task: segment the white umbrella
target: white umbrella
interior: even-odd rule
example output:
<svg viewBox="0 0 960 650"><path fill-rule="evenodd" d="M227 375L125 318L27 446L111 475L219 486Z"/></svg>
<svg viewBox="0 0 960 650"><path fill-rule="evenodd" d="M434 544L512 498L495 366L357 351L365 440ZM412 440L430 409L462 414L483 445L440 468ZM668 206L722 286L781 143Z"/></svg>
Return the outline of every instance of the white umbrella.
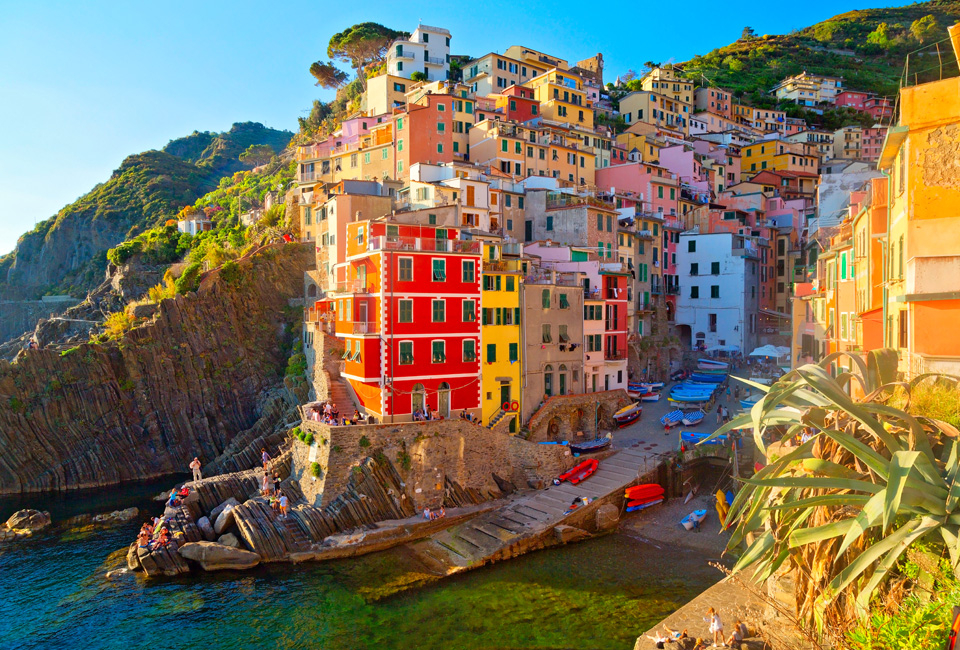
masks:
<svg viewBox="0 0 960 650"><path fill-rule="evenodd" d="M751 352L749 356L754 357L754 356L761 357L779 357L780 355L778 351L774 346L770 345L766 345L757 348Z"/></svg>

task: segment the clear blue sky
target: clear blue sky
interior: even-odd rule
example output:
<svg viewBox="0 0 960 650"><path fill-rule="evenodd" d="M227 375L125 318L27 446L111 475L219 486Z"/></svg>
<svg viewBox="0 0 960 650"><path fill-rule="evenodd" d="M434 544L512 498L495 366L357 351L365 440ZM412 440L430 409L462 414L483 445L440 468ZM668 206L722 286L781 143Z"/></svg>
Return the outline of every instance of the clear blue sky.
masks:
<svg viewBox="0 0 960 650"><path fill-rule="evenodd" d="M419 21L452 31L452 52L476 56L520 43L574 61L603 52L609 79L648 60L684 60L735 40L747 24L761 34L780 34L864 5L845 0L810 0L798 8L751 13L748 7L718 11L715 3L700 0L684 3L604 3L597 5L561 1L535 4L505 3L426 2L412 9L413 3L289 2L275 4L249 1L83 2L0 0L0 255L12 249L18 236L107 178L128 154L159 147L194 130L222 131L236 121L258 121L270 127L296 130L296 118L308 111L314 98L329 98L329 92L315 88L307 71L310 62L324 57L330 35L357 22L376 21L396 29L413 30ZM878 0L870 6L903 4Z"/></svg>

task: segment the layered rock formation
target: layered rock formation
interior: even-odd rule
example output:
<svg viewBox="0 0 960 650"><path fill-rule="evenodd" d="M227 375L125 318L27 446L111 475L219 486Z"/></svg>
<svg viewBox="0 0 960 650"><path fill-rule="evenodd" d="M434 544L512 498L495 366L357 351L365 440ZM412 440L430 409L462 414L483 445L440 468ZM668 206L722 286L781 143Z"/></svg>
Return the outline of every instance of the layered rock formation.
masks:
<svg viewBox="0 0 960 650"><path fill-rule="evenodd" d="M0 494L93 487L181 472L195 455L207 464L222 455L239 436L243 443L232 462L249 467L256 461L258 441L283 423L286 404L276 396L264 393L281 385L290 327L300 311L289 307L289 301L301 295L303 270L312 264L310 246L292 244L269 248L241 264L242 278L235 286L207 277L198 293L163 301L153 320L128 332L120 341L99 345L85 344L61 353L45 349L26 352L15 364L0 362L0 450ZM267 426L256 425L262 413L270 417Z"/></svg>

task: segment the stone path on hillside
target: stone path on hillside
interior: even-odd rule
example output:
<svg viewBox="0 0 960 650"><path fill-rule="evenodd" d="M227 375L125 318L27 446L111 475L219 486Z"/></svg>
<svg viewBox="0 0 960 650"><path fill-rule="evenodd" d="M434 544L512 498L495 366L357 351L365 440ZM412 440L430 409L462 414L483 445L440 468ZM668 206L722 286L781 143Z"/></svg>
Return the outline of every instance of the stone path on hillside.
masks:
<svg viewBox="0 0 960 650"><path fill-rule="evenodd" d="M601 461L598 470L589 478L578 485L566 483L519 497L503 507L451 528L409 546L427 565L440 574L453 573L475 567L488 561L513 555L511 547L537 538L572 517L583 514L577 510L565 515L574 499L583 496L599 499L621 492L625 487L638 483L638 478L655 469L660 460L657 454L635 449L625 449Z"/></svg>

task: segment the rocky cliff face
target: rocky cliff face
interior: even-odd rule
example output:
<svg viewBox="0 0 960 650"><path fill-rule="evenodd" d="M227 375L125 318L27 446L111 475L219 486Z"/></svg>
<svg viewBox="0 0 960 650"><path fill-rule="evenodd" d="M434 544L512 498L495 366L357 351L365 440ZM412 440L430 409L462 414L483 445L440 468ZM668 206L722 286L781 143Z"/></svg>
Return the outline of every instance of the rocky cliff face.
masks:
<svg viewBox="0 0 960 650"><path fill-rule="evenodd" d="M154 320L135 329L118 342L99 345L85 344L62 353L49 350L28 351L14 364L0 362L0 494L93 487L181 472L195 455L209 463L222 454L242 431L248 437L261 416L258 400L272 420L278 420L276 398L257 400L280 384L286 360L285 328L300 312L289 307L289 300L301 296L303 271L312 262L309 247L292 244L266 250L241 263L242 277L234 285L208 277L197 293L162 302Z"/></svg>

